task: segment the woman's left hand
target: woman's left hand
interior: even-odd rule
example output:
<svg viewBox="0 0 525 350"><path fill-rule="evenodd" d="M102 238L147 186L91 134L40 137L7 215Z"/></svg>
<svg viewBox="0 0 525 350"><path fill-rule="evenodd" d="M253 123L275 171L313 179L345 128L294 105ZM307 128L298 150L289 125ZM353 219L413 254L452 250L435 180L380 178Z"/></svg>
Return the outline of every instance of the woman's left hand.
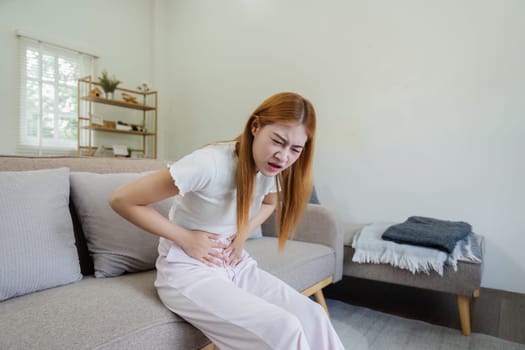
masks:
<svg viewBox="0 0 525 350"><path fill-rule="evenodd" d="M224 254L226 257L225 261L227 265L235 266L241 261L242 257L243 250L244 240L240 238L236 235L234 235L229 238L231 242L230 246L224 250Z"/></svg>

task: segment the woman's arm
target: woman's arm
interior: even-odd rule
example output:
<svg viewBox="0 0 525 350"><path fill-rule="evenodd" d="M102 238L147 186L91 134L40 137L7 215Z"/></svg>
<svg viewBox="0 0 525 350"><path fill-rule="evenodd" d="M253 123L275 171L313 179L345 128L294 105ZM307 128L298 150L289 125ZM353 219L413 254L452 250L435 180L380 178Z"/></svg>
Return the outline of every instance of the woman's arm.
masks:
<svg viewBox="0 0 525 350"><path fill-rule="evenodd" d="M268 193L264 198L262 202L261 208L259 210L248 223L247 231L245 233L245 237L242 239L246 240L253 231L259 226L266 221L266 220L272 214L276 207L277 203L277 193Z"/></svg>
<svg viewBox="0 0 525 350"><path fill-rule="evenodd" d="M216 241L218 236L211 233L200 231L190 231L170 221L149 205L178 194L179 190L175 185L168 168L145 176L116 190L111 196L109 202L111 207L120 215L134 224L149 232L172 241L184 249L187 254L209 265L219 263L215 258L223 259L223 255L212 248L225 248L225 245Z"/></svg>
<svg viewBox="0 0 525 350"><path fill-rule="evenodd" d="M230 265L236 265L240 261L245 240L249 237L250 233L254 231L256 227L260 225L272 214L276 207L277 201L277 193L270 193L264 197L261 207L249 222L247 229L243 234L238 233L233 236L233 242L224 252L226 259L226 263Z"/></svg>

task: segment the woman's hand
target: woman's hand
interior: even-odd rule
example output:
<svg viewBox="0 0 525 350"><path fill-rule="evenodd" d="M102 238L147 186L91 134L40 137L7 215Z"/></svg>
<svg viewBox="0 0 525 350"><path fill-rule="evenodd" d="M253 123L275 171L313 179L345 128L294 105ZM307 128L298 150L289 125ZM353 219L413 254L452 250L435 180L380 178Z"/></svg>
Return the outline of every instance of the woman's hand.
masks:
<svg viewBox="0 0 525 350"><path fill-rule="evenodd" d="M244 240L237 235L234 235L229 238L231 240L231 244L224 251L226 265L235 266L241 261L242 257L243 250Z"/></svg>
<svg viewBox="0 0 525 350"><path fill-rule="evenodd" d="M221 266L223 261L226 261L226 257L221 250L229 246L217 240L220 236L209 232L194 230L195 231L188 230L183 240L181 247L188 255L204 263L209 266Z"/></svg>

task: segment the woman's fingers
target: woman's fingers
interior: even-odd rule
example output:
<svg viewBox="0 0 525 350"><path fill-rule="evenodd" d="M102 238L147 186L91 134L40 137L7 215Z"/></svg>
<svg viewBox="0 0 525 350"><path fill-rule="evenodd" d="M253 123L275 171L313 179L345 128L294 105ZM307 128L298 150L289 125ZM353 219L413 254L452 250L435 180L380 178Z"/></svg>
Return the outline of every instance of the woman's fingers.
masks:
<svg viewBox="0 0 525 350"><path fill-rule="evenodd" d="M228 237L228 243L221 239L220 235L208 232L200 231L205 236L201 236L199 249L201 253L195 255L202 255L198 260L199 260L209 266L220 266L225 263L229 265L236 264L241 260L235 253L235 249L232 245L232 242L235 237L235 235ZM201 239L205 237L207 238L208 243L206 243Z"/></svg>
<svg viewBox="0 0 525 350"><path fill-rule="evenodd" d="M238 251L233 248L230 249L231 253L229 254L225 251L226 260L227 265L231 266L235 266L236 265L240 262L241 258L241 254L237 252Z"/></svg>
<svg viewBox="0 0 525 350"><path fill-rule="evenodd" d="M226 258L227 257L223 254L219 252L213 250L209 252L208 255L213 256L211 257L217 258L221 260L225 260Z"/></svg>
<svg viewBox="0 0 525 350"><path fill-rule="evenodd" d="M220 266L222 265L222 261L210 255L206 255L208 256L204 256L201 260L202 261L206 264L211 267L216 266Z"/></svg>
<svg viewBox="0 0 525 350"><path fill-rule="evenodd" d="M230 245L223 243L223 242L219 240L220 236L215 234L208 234L208 238L213 242L212 247L215 248L226 248Z"/></svg>
<svg viewBox="0 0 525 350"><path fill-rule="evenodd" d="M215 248L220 248L222 249L227 248L230 246L224 243L219 241L213 241L212 247Z"/></svg>
<svg viewBox="0 0 525 350"><path fill-rule="evenodd" d="M224 262L228 265L235 266L241 261L241 257L233 253L229 256L226 254L222 254L216 251L212 251L203 256L200 260L209 266L221 266Z"/></svg>
<svg viewBox="0 0 525 350"><path fill-rule="evenodd" d="M235 257L237 258L232 259L230 263L229 262L230 266L235 266L240 262L240 258L239 258Z"/></svg>

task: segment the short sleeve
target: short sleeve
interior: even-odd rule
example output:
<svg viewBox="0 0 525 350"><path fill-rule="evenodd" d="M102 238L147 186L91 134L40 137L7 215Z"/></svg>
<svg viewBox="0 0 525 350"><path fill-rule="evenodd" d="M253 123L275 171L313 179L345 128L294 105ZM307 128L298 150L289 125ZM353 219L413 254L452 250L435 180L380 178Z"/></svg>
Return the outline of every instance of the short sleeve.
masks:
<svg viewBox="0 0 525 350"><path fill-rule="evenodd" d="M265 196L270 193L274 193L277 192L276 187L275 181L275 177L274 176L270 177L267 177L263 175L259 172L258 174L257 172L257 179L258 183L257 186L258 190L257 191L259 195Z"/></svg>
<svg viewBox="0 0 525 350"><path fill-rule="evenodd" d="M268 193L273 193L277 192L276 185L275 181L276 182L274 177L272 177L270 181L267 182L267 187L265 191L265 195L270 194Z"/></svg>
<svg viewBox="0 0 525 350"><path fill-rule="evenodd" d="M179 190L179 194L183 197L185 193L198 191L203 189L210 184L211 180L215 177L216 173L215 159L210 151L205 148L195 151L185 156L169 166L169 170L175 184Z"/></svg>

